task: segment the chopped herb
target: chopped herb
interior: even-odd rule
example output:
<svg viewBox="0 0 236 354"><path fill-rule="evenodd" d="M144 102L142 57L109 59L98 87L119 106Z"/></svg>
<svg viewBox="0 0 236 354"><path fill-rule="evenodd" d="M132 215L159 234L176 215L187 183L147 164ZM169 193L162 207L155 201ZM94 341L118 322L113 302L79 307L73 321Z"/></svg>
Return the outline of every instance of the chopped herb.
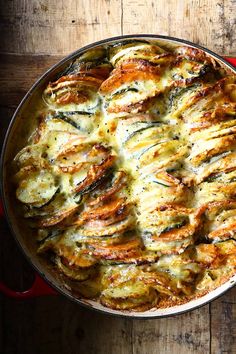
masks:
<svg viewBox="0 0 236 354"><path fill-rule="evenodd" d="M187 224L187 220L186 219L178 223L171 225L167 227L161 231L161 234L164 233L168 232L175 229L178 229Z"/></svg>
<svg viewBox="0 0 236 354"><path fill-rule="evenodd" d="M153 182L162 186L167 187L169 188L170 186L158 181L153 181Z"/></svg>
<svg viewBox="0 0 236 354"><path fill-rule="evenodd" d="M136 88L131 88L131 87L129 88L125 88L115 92L116 93L112 94L112 97L119 96L117 95L121 95L129 91L136 92L140 91Z"/></svg>

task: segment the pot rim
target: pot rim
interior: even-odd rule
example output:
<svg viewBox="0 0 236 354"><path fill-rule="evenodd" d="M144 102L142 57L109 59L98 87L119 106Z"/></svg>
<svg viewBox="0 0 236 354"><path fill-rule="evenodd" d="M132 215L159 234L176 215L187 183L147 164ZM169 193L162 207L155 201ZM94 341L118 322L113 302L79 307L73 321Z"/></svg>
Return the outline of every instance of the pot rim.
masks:
<svg viewBox="0 0 236 354"><path fill-rule="evenodd" d="M205 52L222 63L236 74L236 68L219 55L208 49L202 46L189 41L174 37L154 34L132 34L130 35L124 35L116 36L94 42L80 48L67 55L62 59L51 67L39 77L27 92L17 107L11 119L4 138L1 155L0 166L0 190L2 197L4 212L11 232L19 248L24 256L36 272L53 288L61 294L74 302L83 306L91 310L94 310L107 315L133 319L155 319L175 316L192 311L210 303L212 301L218 298L233 287L236 283L236 274L220 286L195 300L191 300L184 304L179 305L164 309L156 309L143 312L137 312L117 310L113 310L105 307L96 302L92 305L89 300L84 301L66 292L54 281L49 279L39 267L35 265L34 261L27 250L25 250L18 238L17 234L11 221L6 201L7 197L5 193L3 182L4 174L4 158L9 136L14 123L23 105L41 82L45 78L56 69L78 56L80 54L96 46L108 44L114 41L142 38L153 40L162 40L185 45L199 49ZM191 306L187 305L195 301L199 302L198 304ZM159 310L161 310L168 313L154 314ZM182 310L177 308L188 306L188 308ZM173 309L173 313L171 313L171 309ZM95 307L97 303L99 306ZM204 298L209 297L209 299Z"/></svg>

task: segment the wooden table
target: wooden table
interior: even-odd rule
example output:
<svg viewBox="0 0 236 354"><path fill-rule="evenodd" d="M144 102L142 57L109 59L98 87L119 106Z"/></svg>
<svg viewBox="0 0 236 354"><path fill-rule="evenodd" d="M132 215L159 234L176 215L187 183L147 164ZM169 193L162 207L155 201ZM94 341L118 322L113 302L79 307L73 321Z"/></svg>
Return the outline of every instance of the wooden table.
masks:
<svg viewBox="0 0 236 354"><path fill-rule="evenodd" d="M65 55L74 50L88 43L114 35L137 33L151 33L169 35L191 40L209 48L222 55L236 56L236 22L234 16L236 12L236 0L190 0L186 1L168 0L151 1L137 0L27 0L0 0L0 6L3 10L1 16L1 32L0 51L1 55L0 76L0 107L1 111L0 128L1 143L11 115L25 93L39 75ZM171 318L156 320L133 320L111 317L85 309L60 296L49 296L23 301L15 300L0 296L0 353L7 354L88 353L115 354L190 353L236 353L236 288L211 304L186 314ZM23 289L29 285L32 280L32 270L26 262L9 234L6 224L2 221L0 225L1 244L0 249L0 277L15 289Z"/></svg>

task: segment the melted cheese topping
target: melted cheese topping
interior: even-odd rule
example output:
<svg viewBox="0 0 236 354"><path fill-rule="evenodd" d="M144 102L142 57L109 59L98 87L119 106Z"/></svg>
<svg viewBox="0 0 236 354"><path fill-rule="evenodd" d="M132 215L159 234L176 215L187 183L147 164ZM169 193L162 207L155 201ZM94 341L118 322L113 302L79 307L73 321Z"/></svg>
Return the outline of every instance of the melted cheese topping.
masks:
<svg viewBox="0 0 236 354"><path fill-rule="evenodd" d="M218 286L235 273L236 237L236 161L235 157L236 137L236 93L235 76L229 76L209 57L199 50L186 47L181 47L169 52L149 42L124 42L111 47L92 49L76 59L56 82L49 83L43 94L44 109L39 114L38 128L31 137L30 143L17 154L14 161L18 169L14 179L16 184L16 197L24 206L24 215L38 231L39 254L50 252L55 254L55 265L68 281L72 278L79 296L98 299L104 305L115 309L144 311L152 307L165 306L186 301L203 294Z"/></svg>

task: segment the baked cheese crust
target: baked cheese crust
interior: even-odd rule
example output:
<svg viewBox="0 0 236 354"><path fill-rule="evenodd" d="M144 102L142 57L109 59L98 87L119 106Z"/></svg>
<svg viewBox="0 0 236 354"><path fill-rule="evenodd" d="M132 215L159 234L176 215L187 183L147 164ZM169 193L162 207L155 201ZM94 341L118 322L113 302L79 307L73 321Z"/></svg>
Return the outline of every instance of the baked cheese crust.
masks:
<svg viewBox="0 0 236 354"><path fill-rule="evenodd" d="M54 265L74 290L78 297L95 299L104 305L113 309L143 311L156 307L164 307L189 301L214 289L231 277L236 271L236 77L221 67L217 62L200 50L185 46L167 50L147 41L132 40L90 50L80 56L53 82L49 82L43 93L40 112L35 111L38 121L37 128L29 138L29 144L19 151L14 160L17 171L14 177L17 198L20 203L22 212L32 227L37 230L38 256L49 257Z"/></svg>

